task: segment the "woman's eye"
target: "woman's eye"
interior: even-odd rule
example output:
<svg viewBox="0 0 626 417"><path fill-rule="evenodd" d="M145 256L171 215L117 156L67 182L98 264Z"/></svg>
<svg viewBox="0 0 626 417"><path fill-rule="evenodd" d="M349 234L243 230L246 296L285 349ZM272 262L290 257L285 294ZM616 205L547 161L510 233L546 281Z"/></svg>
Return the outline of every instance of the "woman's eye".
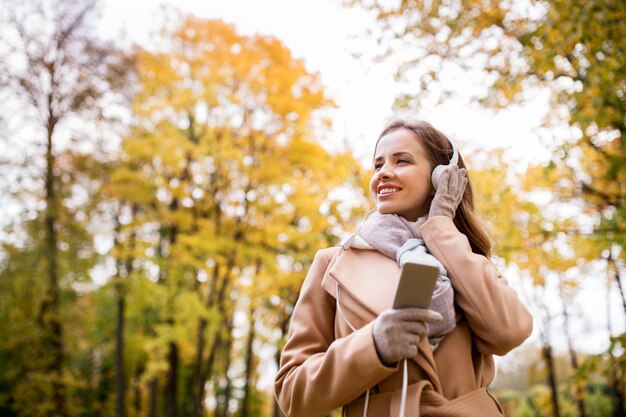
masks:
<svg viewBox="0 0 626 417"><path fill-rule="evenodd" d="M399 161L398 159L398 163L409 163L409 161L404 159L400 159Z"/></svg>
<svg viewBox="0 0 626 417"><path fill-rule="evenodd" d="M382 167L382 164L378 163L374 165L374 170L377 171Z"/></svg>

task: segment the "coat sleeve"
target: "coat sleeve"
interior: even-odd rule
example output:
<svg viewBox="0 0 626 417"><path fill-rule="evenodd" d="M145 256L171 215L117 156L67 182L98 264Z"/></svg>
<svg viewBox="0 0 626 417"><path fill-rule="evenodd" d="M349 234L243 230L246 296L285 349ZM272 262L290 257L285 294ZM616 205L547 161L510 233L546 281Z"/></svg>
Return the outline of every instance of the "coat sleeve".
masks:
<svg viewBox="0 0 626 417"><path fill-rule="evenodd" d="M532 317L526 307L489 259L472 251L467 237L458 230L450 218L443 216L434 216L422 225L421 233L429 250L446 268L454 290L455 302L463 312L471 329L475 335L475 342L478 349L485 354L503 355L521 344L532 333Z"/></svg>
<svg viewBox="0 0 626 417"><path fill-rule="evenodd" d="M289 417L307 417L322 416L334 409L347 404L361 395L370 387L397 371L397 367L387 367L380 362L374 346L371 323L344 337L335 340L334 324L335 320L335 299L322 288L321 281L334 251L325 250L317 253L301 289L300 295L293 312L288 333L288 339L281 356L279 370L275 379L275 394L282 411Z"/></svg>

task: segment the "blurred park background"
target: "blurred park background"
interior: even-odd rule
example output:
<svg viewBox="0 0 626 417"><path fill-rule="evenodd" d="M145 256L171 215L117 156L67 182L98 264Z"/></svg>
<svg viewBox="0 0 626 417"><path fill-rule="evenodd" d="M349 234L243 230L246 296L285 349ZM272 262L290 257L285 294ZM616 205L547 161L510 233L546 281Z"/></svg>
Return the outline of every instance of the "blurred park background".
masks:
<svg viewBox="0 0 626 417"><path fill-rule="evenodd" d="M230 20L207 12L210 2L173 2L160 6L144 0L0 0L0 416L233 417L282 416L274 403L272 382L300 286L317 249L335 245L353 229L370 206L367 192L372 146L385 121L393 112L426 118L454 139L469 164L479 209L495 237L495 261L534 314L534 336L498 362L498 373L491 388L511 417L626 416L626 295L624 291L626 224L626 3L622 0L409 0L232 1ZM270 21L286 23L282 38L272 31Z"/></svg>

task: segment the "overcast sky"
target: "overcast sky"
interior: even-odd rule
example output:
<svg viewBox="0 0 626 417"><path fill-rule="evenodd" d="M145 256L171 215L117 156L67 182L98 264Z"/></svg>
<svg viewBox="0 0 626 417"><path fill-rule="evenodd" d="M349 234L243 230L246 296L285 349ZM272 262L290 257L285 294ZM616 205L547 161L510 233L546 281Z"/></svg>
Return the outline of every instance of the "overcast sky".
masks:
<svg viewBox="0 0 626 417"><path fill-rule="evenodd" d="M340 7L340 0L230 0L226 1L198 0L155 1L151 0L105 0L103 27L110 36L123 29L132 40L145 44L149 39L149 33L157 23L161 3L207 18L218 18L235 25L239 32L247 35L257 33L274 35L286 44L295 57L303 59L308 69L320 73L327 92L339 106L332 112L333 126L330 139L340 144L346 139L360 160L368 160L373 149L373 143L385 122L391 115L393 101L400 89L393 77L394 68L388 63L373 63L353 58L352 51L374 49L376 43L365 35L365 30L372 20L364 11ZM547 157L535 132L541 121L543 110L537 106L525 108L511 108L498 114L450 101L440 106L414 109L420 117L429 121L457 142L462 153L470 153L475 149L502 147L508 149L510 157L527 160Z"/></svg>

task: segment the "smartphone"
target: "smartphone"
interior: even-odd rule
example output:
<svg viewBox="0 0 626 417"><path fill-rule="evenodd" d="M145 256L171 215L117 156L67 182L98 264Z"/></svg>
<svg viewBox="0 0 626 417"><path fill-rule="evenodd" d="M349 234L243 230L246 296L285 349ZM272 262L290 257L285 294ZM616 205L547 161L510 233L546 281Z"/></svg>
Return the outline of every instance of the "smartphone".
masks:
<svg viewBox="0 0 626 417"><path fill-rule="evenodd" d="M405 308L409 307L428 308L430 304L433 292L440 269L435 266L410 262L406 262L402 267L400 277L393 304L393 308Z"/></svg>

